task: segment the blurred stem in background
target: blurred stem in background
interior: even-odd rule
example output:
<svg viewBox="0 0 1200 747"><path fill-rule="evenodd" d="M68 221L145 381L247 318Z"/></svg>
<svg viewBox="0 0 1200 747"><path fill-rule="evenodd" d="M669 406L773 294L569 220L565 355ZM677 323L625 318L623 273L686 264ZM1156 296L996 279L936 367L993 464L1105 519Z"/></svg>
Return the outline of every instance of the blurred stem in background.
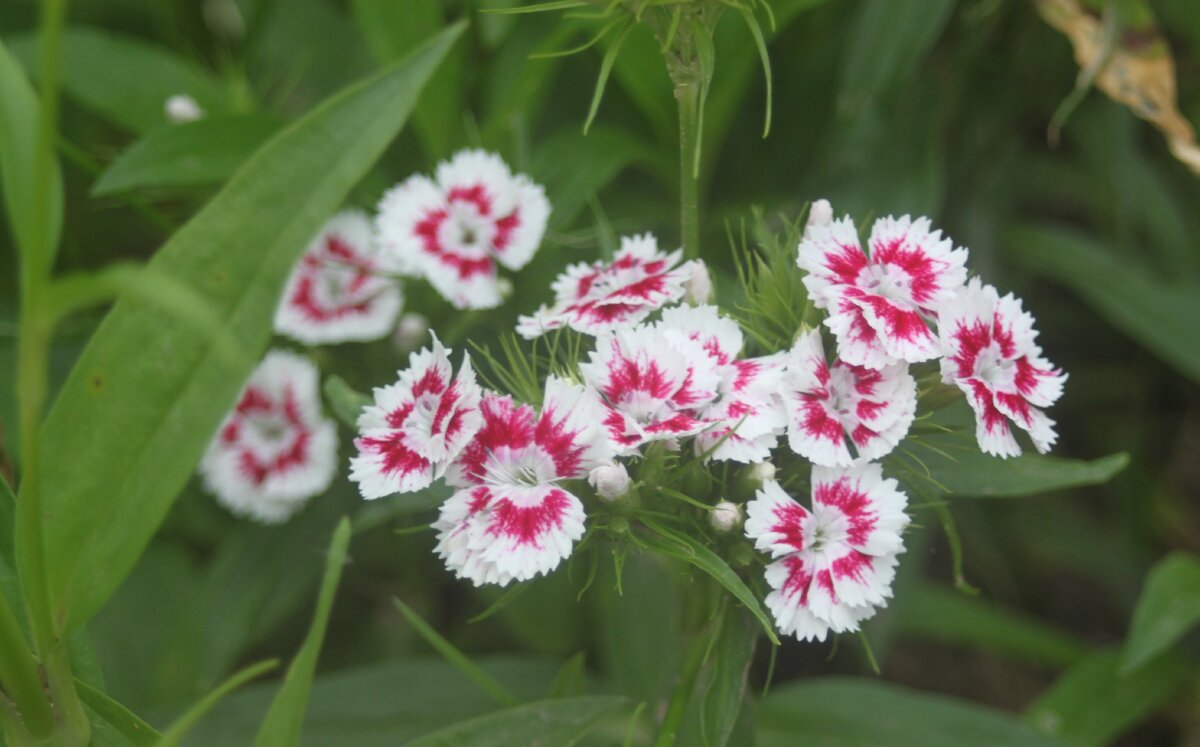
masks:
<svg viewBox="0 0 1200 747"><path fill-rule="evenodd" d="M700 78L683 73L677 78L673 69L672 76L675 82L675 95L678 104L680 127L680 150L681 238L685 257L691 259L700 257L700 243L698 174L692 155L698 144L700 116Z"/></svg>

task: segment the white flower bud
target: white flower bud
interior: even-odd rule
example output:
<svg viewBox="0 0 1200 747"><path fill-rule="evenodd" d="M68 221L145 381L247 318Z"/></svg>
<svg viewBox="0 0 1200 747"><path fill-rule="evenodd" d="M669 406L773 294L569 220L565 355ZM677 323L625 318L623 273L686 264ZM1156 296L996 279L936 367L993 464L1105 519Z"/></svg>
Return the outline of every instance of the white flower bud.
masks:
<svg viewBox="0 0 1200 747"><path fill-rule="evenodd" d="M601 499L611 502L624 496L630 491L631 479L624 465L617 462L597 466L588 474L588 482L594 488Z"/></svg>
<svg viewBox="0 0 1200 747"><path fill-rule="evenodd" d="M685 300L689 303L697 306L706 304L711 300L713 293L712 280L708 269L703 260L695 260L690 263L691 268L690 275L685 284Z"/></svg>
<svg viewBox="0 0 1200 747"><path fill-rule="evenodd" d="M721 501L715 507L710 515L710 520L713 527L719 532L724 533L728 533L741 522L742 515L740 506L734 503L727 501Z"/></svg>
<svg viewBox="0 0 1200 747"><path fill-rule="evenodd" d="M418 313L410 312L401 316L392 337L393 342L401 352L409 352L424 344L429 328L429 323L426 317Z"/></svg>
<svg viewBox="0 0 1200 747"><path fill-rule="evenodd" d="M502 277L497 279L496 283L498 291L501 297L507 299L512 294L514 287L512 281L507 278Z"/></svg>
<svg viewBox="0 0 1200 747"><path fill-rule="evenodd" d="M748 473L749 478L754 482L760 485L763 483L774 479L776 473L776 469L772 463L767 461L750 466Z"/></svg>
<svg viewBox="0 0 1200 747"><path fill-rule="evenodd" d="M205 112L193 98L186 94L175 94L164 101L164 114L169 122L176 124L194 121L205 117Z"/></svg>
<svg viewBox="0 0 1200 747"><path fill-rule="evenodd" d="M806 227L823 226L832 223L834 216L831 204L827 199L818 199L811 204Z"/></svg>

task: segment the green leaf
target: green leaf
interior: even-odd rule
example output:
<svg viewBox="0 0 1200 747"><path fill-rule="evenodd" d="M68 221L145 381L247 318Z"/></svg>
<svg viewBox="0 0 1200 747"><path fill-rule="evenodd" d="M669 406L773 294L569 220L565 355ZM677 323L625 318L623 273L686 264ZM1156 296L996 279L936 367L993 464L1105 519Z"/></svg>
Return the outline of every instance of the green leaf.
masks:
<svg viewBox="0 0 1200 747"><path fill-rule="evenodd" d="M1008 714L962 700L919 692L886 683L841 677L824 677L778 687L759 703L756 713L759 726L757 747L792 747L797 744L816 744L822 747L962 747L968 745L995 747L1064 747L1064 743L1041 735Z"/></svg>
<svg viewBox="0 0 1200 747"><path fill-rule="evenodd" d="M701 722L704 744L710 747L725 747L729 742L746 700L749 671L758 638L758 630L754 619L737 605L727 605L719 636L712 653L712 659L701 703Z"/></svg>
<svg viewBox="0 0 1200 747"><path fill-rule="evenodd" d="M1003 459L981 453L974 442L962 434L948 435L923 435L919 439L939 451L914 446L910 449L916 458L894 455L888 459L889 470L906 481L921 480L926 472L950 494L963 497L1015 497L1032 495L1063 489L1101 484L1110 480L1129 464L1129 455L1123 452L1088 461L1026 453L1019 457Z"/></svg>
<svg viewBox="0 0 1200 747"><path fill-rule="evenodd" d="M847 44L844 53L839 97L841 105L853 109L866 105L908 76L937 40L949 19L955 6L955 0L868 0L859 6L857 15L846 33Z"/></svg>
<svg viewBox="0 0 1200 747"><path fill-rule="evenodd" d="M35 261L48 268L53 262L53 254L59 244L63 213L63 190L61 172L57 159L52 156L49 212L46 217L48 224L42 227L43 237L50 252L50 256L34 259L29 252L38 251L32 244L35 231L32 221L37 219L32 202L37 146L39 101L15 58L0 43L0 187L12 232L25 261Z"/></svg>
<svg viewBox="0 0 1200 747"><path fill-rule="evenodd" d="M616 57L619 53L624 41L636 24L630 19L619 32L611 45L606 49L602 58L601 64L589 109L582 131L587 134L596 116Z"/></svg>
<svg viewBox="0 0 1200 747"><path fill-rule="evenodd" d="M104 196L144 188L188 187L217 184L225 181L264 143L279 130L280 124L275 118L257 114L206 117L196 121L161 127L150 131L112 162L91 187L92 196Z"/></svg>
<svg viewBox="0 0 1200 747"><path fill-rule="evenodd" d="M92 747L156 747L161 736L156 730L140 718L102 692L82 681L77 679L76 684L77 692L87 711L92 727Z"/></svg>
<svg viewBox="0 0 1200 747"><path fill-rule="evenodd" d="M1131 627L1122 651L1122 671L1131 672L1140 668L1155 656L1169 648L1200 622L1200 556L1177 551L1158 563L1150 572L1134 612Z"/></svg>
<svg viewBox="0 0 1200 747"><path fill-rule="evenodd" d="M402 57L445 26L441 0L408 0L402 3L391 0L352 0L351 5L355 19L375 58L383 63L390 63ZM464 142L463 108L465 61L464 55L451 53L446 61L437 71L420 97L413 115L414 127L428 160L433 161L446 157Z"/></svg>
<svg viewBox="0 0 1200 747"><path fill-rule="evenodd" d="M931 584L921 584L909 588L894 604L894 622L902 632L912 636L958 645L983 648L1020 660L1044 666L1063 667L1071 665L1088 654L1087 646L1069 634L1018 612L981 598Z"/></svg>
<svg viewBox="0 0 1200 747"><path fill-rule="evenodd" d="M771 620L754 594L727 563L693 538L652 522L642 520L652 532L642 535L643 541L655 550L688 563L707 573L723 586L757 618L772 643L779 645Z"/></svg>
<svg viewBox="0 0 1200 747"><path fill-rule="evenodd" d="M514 707L466 721L406 743L406 747L510 747L517 745L532 747L556 747L573 744L597 725L600 720L628 702L625 698L610 696L553 699Z"/></svg>
<svg viewBox="0 0 1200 747"><path fill-rule="evenodd" d="M302 646L290 665L283 683L270 708L254 742L255 747L296 747L299 743L316 669L336 591L346 559L351 532L349 519L343 518L333 535L326 561L325 569L312 622Z"/></svg>
<svg viewBox="0 0 1200 747"><path fill-rule="evenodd" d="M78 27L63 31L62 85L64 92L92 111L134 132L146 132L165 123L164 104L169 97L179 94L190 95L208 114L219 113L228 109L221 81L210 72L162 47L97 29ZM13 52L29 67L36 58L37 40L28 34L13 41Z"/></svg>
<svg viewBox="0 0 1200 747"><path fill-rule="evenodd" d="M1095 240L1064 228L1024 226L1013 230L1007 238L1013 255L1024 266L1070 288L1111 324L1196 382L1200 382L1200 326L1194 322L1200 315L1200 287L1195 278L1167 281L1148 276L1139 262L1125 259Z"/></svg>
<svg viewBox="0 0 1200 747"><path fill-rule="evenodd" d="M72 629L91 617L126 575L195 466L226 408L235 398L251 368L232 370L218 359L210 338L163 315L151 306L126 298L118 302L95 334L69 377L43 428L42 504L47 516L45 542L49 591L58 627ZM273 313L283 282L304 246L401 128L420 90L463 28L457 26L437 36L406 61L342 92L272 139L245 164L220 193L158 252L149 266L189 284L212 302L249 357L256 358L270 338Z"/></svg>
<svg viewBox="0 0 1200 747"><path fill-rule="evenodd" d="M1194 675L1194 668L1180 658L1162 657L1129 675L1120 674L1120 655L1114 650L1097 653L1080 662L1068 671L1026 711L1025 720L1045 734L1061 737L1073 744L1085 747L1098 747L1106 744L1145 718L1169 699Z"/></svg>
<svg viewBox="0 0 1200 747"><path fill-rule="evenodd" d="M335 417L348 427L357 428L357 421L364 408L372 403L372 399L368 396L355 390L339 376L332 375L325 378L323 389L326 401Z"/></svg>
<svg viewBox="0 0 1200 747"><path fill-rule="evenodd" d="M423 639L451 664L468 676L473 682L503 705L514 705L519 701L513 694L489 676L451 643L430 626L407 605L398 598L394 598L393 603Z"/></svg>
<svg viewBox="0 0 1200 747"><path fill-rule="evenodd" d="M546 697L550 699L582 695L586 685L586 652L580 651L565 662L555 677L547 691Z"/></svg>
<svg viewBox="0 0 1200 747"><path fill-rule="evenodd" d="M246 667L233 675L203 698L175 721L163 734L155 747L177 747L181 738L205 715L226 696L249 681L277 667L279 663L278 660L268 660Z"/></svg>

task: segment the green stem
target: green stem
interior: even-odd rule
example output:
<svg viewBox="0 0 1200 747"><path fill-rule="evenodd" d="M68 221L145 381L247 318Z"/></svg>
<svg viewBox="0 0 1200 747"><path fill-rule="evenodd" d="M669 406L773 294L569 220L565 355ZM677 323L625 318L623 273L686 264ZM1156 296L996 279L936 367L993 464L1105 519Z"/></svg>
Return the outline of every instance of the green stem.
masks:
<svg viewBox="0 0 1200 747"><path fill-rule="evenodd" d="M8 696L23 720L25 729L34 737L47 737L53 729L53 714L41 685L35 659L30 651L17 621L4 595L0 593L0 685L4 692L0 697Z"/></svg>
<svg viewBox="0 0 1200 747"><path fill-rule="evenodd" d="M697 633L692 639L678 680L672 694L655 742L653 747L673 747L688 704L695 687L695 682L704 662L709 646L708 636Z"/></svg>
<svg viewBox="0 0 1200 747"><path fill-rule="evenodd" d="M682 74L675 80L675 94L679 111L680 133L680 197L681 235L685 258L692 259L700 257L699 192L699 182L695 151L699 134L701 84L698 75Z"/></svg>

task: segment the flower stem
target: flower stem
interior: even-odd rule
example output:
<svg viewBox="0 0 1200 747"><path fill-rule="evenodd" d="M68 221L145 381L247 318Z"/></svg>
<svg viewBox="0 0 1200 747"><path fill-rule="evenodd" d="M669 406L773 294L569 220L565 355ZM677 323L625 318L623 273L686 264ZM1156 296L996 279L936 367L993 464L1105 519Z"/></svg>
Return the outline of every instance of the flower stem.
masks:
<svg viewBox="0 0 1200 747"><path fill-rule="evenodd" d="M672 694L655 742L653 747L672 747L675 743L676 738L692 694L695 688L695 683L710 645L706 635L696 634L692 639L678 680Z"/></svg>
<svg viewBox="0 0 1200 747"><path fill-rule="evenodd" d="M675 82L675 95L678 105L680 129L680 163L681 235L685 258L692 259L700 257L699 192L698 174L695 165L695 151L699 134L701 84L698 75L679 74Z"/></svg>

